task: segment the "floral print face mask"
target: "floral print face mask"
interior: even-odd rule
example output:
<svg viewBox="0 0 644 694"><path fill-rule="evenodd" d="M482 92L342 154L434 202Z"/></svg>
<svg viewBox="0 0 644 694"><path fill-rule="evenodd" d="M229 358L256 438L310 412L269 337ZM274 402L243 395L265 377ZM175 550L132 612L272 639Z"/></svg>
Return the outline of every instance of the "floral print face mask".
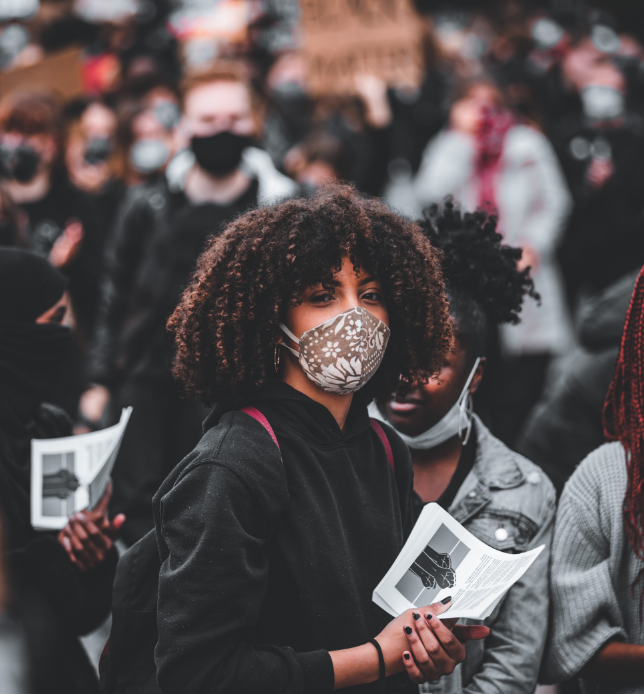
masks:
<svg viewBox="0 0 644 694"><path fill-rule="evenodd" d="M285 344L280 343L297 357L304 372L314 383L326 391L341 394L351 393L363 387L380 366L390 335L390 328L362 307L354 307L303 333L299 339L281 322L279 326L299 347L299 352Z"/></svg>

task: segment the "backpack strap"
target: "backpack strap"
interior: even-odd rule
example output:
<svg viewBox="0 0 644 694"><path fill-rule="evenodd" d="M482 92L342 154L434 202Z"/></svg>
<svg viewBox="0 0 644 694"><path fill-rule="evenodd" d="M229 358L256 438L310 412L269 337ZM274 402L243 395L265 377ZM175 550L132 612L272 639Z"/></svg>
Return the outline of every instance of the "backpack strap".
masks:
<svg viewBox="0 0 644 694"><path fill-rule="evenodd" d="M388 461L390 465L393 472L395 473L395 463L393 454L391 446L386 434L380 423L374 418L370 418L371 426L376 433L380 439L385 449Z"/></svg>
<svg viewBox="0 0 644 694"><path fill-rule="evenodd" d="M270 424L266 418L257 408L248 406L241 409L240 411L246 413L260 423L264 427L271 437L280 452L280 458L281 456L281 452L280 447L273 429Z"/></svg>

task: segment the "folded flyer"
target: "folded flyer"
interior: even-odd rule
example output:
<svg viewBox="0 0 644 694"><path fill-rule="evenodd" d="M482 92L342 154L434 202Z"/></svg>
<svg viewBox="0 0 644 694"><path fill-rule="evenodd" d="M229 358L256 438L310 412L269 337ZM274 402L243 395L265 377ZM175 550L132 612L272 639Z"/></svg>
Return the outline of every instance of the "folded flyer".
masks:
<svg viewBox="0 0 644 694"><path fill-rule="evenodd" d="M507 591L527 570L544 548L542 546L521 554L506 554L490 547L475 537L435 502L425 506L406 543L396 560L373 593L373 601L394 617L413 607L424 607L452 595L452 603L449 610L442 614L440 618L466 618L482 620L489 616Z"/></svg>
<svg viewBox="0 0 644 694"><path fill-rule="evenodd" d="M93 510L104 494L110 481L110 476L132 411L131 407L123 410L118 424L96 432L75 436L50 439L32 439L31 444L31 523L35 529L50 530L63 529L71 515L85 509Z"/></svg>

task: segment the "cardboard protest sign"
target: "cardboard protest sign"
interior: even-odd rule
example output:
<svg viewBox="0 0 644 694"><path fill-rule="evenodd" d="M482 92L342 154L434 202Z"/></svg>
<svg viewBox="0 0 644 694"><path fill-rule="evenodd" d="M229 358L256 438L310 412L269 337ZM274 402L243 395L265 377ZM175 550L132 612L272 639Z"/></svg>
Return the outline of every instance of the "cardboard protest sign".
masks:
<svg viewBox="0 0 644 694"><path fill-rule="evenodd" d="M8 93L36 88L53 90L66 99L72 98L82 93L81 70L81 49L73 48L46 56L36 64L25 67L16 68L7 72L0 73L0 97L5 97Z"/></svg>
<svg viewBox="0 0 644 694"><path fill-rule="evenodd" d="M420 83L423 65L420 21L411 4L411 0L301 0L301 23L303 35L303 51L308 70L308 89L313 95L336 94L354 93L354 76L358 74L371 74L382 78L390 85Z"/></svg>

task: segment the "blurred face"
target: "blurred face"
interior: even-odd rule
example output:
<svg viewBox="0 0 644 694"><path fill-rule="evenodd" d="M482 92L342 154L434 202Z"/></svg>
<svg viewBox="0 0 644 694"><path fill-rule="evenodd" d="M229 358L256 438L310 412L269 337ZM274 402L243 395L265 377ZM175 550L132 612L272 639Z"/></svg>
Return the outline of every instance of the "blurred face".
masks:
<svg viewBox="0 0 644 694"><path fill-rule="evenodd" d="M402 390L384 404L385 415L396 429L409 436L418 436L439 422L457 402L465 386L472 367L468 360L465 348L457 341L454 350L450 353L447 365L425 385L406 391ZM470 393L476 392L483 373L483 365L480 364L469 388Z"/></svg>
<svg viewBox="0 0 644 694"><path fill-rule="evenodd" d="M453 128L462 132L474 135L478 132L486 108L499 108L502 104L501 96L498 91L492 84L480 83L472 86L463 97L454 103L450 112L450 123Z"/></svg>
<svg viewBox="0 0 644 694"><path fill-rule="evenodd" d="M81 118L81 127L87 139L99 138L110 139L114 136L117 125L116 115L113 111L102 104L98 103L92 103L84 112Z"/></svg>
<svg viewBox="0 0 644 694"><path fill-rule="evenodd" d="M60 300L37 318L35 322L38 324L63 324L69 307L69 295L65 291Z"/></svg>
<svg viewBox="0 0 644 694"><path fill-rule="evenodd" d="M184 108L185 123L189 132L188 137L208 137L224 131L228 131L240 136L252 136L256 134L258 127L252 107L250 93L243 83L228 81L218 81L194 87L185 97Z"/></svg>
<svg viewBox="0 0 644 694"><path fill-rule="evenodd" d="M55 140L52 136L43 134L28 135L15 131L6 132L0 133L0 144L11 149L26 145L38 153L40 161L39 166L39 170L49 167L52 163L57 153L57 145Z"/></svg>
<svg viewBox="0 0 644 694"><path fill-rule="evenodd" d="M168 130L165 126L161 124L152 111L145 111L135 118L132 123L132 133L134 142L141 140L162 140L170 149L173 139L172 132Z"/></svg>

